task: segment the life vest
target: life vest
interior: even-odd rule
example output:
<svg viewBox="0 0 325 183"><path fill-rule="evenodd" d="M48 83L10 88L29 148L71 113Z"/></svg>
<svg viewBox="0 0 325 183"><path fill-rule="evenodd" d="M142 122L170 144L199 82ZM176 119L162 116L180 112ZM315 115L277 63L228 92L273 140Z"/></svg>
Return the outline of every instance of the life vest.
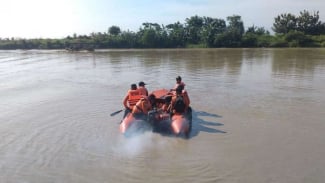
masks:
<svg viewBox="0 0 325 183"><path fill-rule="evenodd" d="M142 96L139 100L134 106L132 112L134 114L142 113L144 114L148 114L149 109L150 111L151 105L147 97L146 96Z"/></svg>
<svg viewBox="0 0 325 183"><path fill-rule="evenodd" d="M130 107L132 107L141 99L142 95L141 95L139 90L129 90L128 93L128 102Z"/></svg>

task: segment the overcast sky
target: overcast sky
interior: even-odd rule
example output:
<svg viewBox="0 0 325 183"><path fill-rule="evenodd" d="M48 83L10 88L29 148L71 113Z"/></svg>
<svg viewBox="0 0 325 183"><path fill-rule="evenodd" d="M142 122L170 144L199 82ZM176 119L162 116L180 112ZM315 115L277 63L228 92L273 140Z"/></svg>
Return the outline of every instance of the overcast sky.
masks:
<svg viewBox="0 0 325 183"><path fill-rule="evenodd" d="M176 22L185 23L185 19L195 15L216 18L220 18L226 20L226 16L240 15L244 23L245 27L254 25L259 27L263 27L270 30L274 21L274 17L283 13L290 13L298 15L300 11L306 10L310 12L319 11L321 21L325 23L325 0L160 0L162 1L154 0L0 0L0 38L10 37L31 38L62 38L75 33L88 35L92 32L107 32L108 28L113 25L117 25L124 31L129 30L134 31L138 31L143 22L149 22L167 25Z"/></svg>

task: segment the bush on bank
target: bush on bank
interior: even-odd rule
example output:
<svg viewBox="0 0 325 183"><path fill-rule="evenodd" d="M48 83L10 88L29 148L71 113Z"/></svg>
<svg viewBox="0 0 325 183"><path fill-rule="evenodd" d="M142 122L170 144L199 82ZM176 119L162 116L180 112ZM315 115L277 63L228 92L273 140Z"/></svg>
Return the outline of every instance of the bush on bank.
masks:
<svg viewBox="0 0 325 183"><path fill-rule="evenodd" d="M288 13L282 14L275 17L272 29L276 34L270 35L269 31L265 30L264 27L258 27L254 25L244 29L244 23L239 15L228 16L226 20L208 17L201 17L196 15L186 19L184 25L179 22L166 25L160 25L156 23L143 23L138 32L127 31L123 31L117 26L110 26L107 32L92 33L89 35L75 35L60 39L32 39L10 38L0 38L0 49L66 49L75 51L82 50L107 49L110 48L220 48L257 47L325 47L325 24L319 20L319 11L311 13L305 10L300 12L299 16Z"/></svg>

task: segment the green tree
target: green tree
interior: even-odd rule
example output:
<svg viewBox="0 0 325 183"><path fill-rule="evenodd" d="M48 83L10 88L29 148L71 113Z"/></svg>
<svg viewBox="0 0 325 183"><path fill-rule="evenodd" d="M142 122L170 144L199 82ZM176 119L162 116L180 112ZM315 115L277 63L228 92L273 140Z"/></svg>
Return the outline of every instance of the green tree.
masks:
<svg viewBox="0 0 325 183"><path fill-rule="evenodd" d="M185 27L186 31L187 39L190 44L199 44L201 40L201 33L203 25L203 18L196 15L189 18L186 18L186 22Z"/></svg>
<svg viewBox="0 0 325 183"><path fill-rule="evenodd" d="M237 15L232 15L234 16L229 16L228 15L227 20L229 24L227 27L225 32L221 34L217 35L214 44L218 47L239 47L241 44L241 40L244 33L244 25L241 19L241 16Z"/></svg>
<svg viewBox="0 0 325 183"><path fill-rule="evenodd" d="M291 44L291 47L306 46L308 46L312 41L309 37L302 32L298 31L290 31L289 33L285 35L285 40L289 42L289 47Z"/></svg>
<svg viewBox="0 0 325 183"><path fill-rule="evenodd" d="M166 27L169 42L169 46L172 47L183 47L185 45L186 39L185 35L186 35L185 29L183 25L179 22L177 22L173 24L168 24Z"/></svg>
<svg viewBox="0 0 325 183"><path fill-rule="evenodd" d="M121 35L121 43L122 41L121 46L124 48L133 48L137 47L137 40L136 33L128 31L124 32L122 32Z"/></svg>
<svg viewBox="0 0 325 183"><path fill-rule="evenodd" d="M265 30L265 28L263 27L258 27L253 25L253 26L247 28L247 29L246 33L250 33L258 35L266 35L264 34L268 35L270 34L269 31Z"/></svg>
<svg viewBox="0 0 325 183"><path fill-rule="evenodd" d="M161 39L160 39L163 32L163 30L159 24L155 23L143 23L143 28L140 28L140 30L138 33L139 41L143 47L148 48L153 48L158 47L162 44L160 44Z"/></svg>
<svg viewBox="0 0 325 183"><path fill-rule="evenodd" d="M110 35L114 35L115 36L120 34L121 32L121 31L120 27L116 26L111 26L110 28L109 26L108 32Z"/></svg>
<svg viewBox="0 0 325 183"><path fill-rule="evenodd" d="M268 40L269 39L267 39L270 34L268 30L267 32L264 28L265 27L258 27L253 25L253 26L247 28L246 32L245 33L242 38L242 46L247 47L265 47L269 45Z"/></svg>
<svg viewBox="0 0 325 183"><path fill-rule="evenodd" d="M323 22L319 21L319 11L315 12L314 13L313 15L307 11L305 10L301 12L300 11L300 15L297 19L297 30L307 35L320 35L322 31L321 32L322 27L322 23Z"/></svg>
<svg viewBox="0 0 325 183"><path fill-rule="evenodd" d="M283 14L279 15L274 19L273 28L272 28L275 33L281 34L285 34L292 30L296 30L297 28L296 22L297 24L297 17L296 19L295 15L289 13L287 14Z"/></svg>
<svg viewBox="0 0 325 183"><path fill-rule="evenodd" d="M204 43L209 47L213 47L214 46L215 38L218 34L220 34L226 31L226 22L222 19L218 19L207 17L203 17L204 21L201 38Z"/></svg>
<svg viewBox="0 0 325 183"><path fill-rule="evenodd" d="M156 47L156 43L158 39L158 35L157 37L155 30L151 29L148 29L144 30L144 32L142 36L141 41L143 43L144 47L151 48L152 48Z"/></svg>
<svg viewBox="0 0 325 183"><path fill-rule="evenodd" d="M244 33L246 34L242 37L242 46L247 47L257 47L258 37L259 36L253 33L249 32L248 33Z"/></svg>
<svg viewBox="0 0 325 183"><path fill-rule="evenodd" d="M228 15L227 20L229 24L230 25L226 28L231 31L235 31L238 35L243 35L244 33L244 25L242 19L241 21L241 16L237 15L232 15L234 16L229 16Z"/></svg>

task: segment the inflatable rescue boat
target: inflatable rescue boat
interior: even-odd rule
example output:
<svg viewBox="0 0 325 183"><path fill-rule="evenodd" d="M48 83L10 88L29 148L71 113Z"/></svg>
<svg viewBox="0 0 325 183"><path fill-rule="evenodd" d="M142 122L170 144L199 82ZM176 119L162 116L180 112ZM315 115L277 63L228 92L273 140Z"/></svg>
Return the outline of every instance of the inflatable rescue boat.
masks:
<svg viewBox="0 0 325 183"><path fill-rule="evenodd" d="M134 116L131 112L127 112L125 116L122 120L120 124L120 132L124 134L128 133L128 131L133 131L142 127L144 123L151 126L154 132L163 133L168 133L173 134L179 136L183 135L188 138L191 131L192 123L192 111L190 107L188 109L186 113L172 113L172 114L164 109L164 105L169 104L174 93L168 90L164 89L160 89L152 92L156 97L155 104L153 110L149 111L147 116Z"/></svg>

